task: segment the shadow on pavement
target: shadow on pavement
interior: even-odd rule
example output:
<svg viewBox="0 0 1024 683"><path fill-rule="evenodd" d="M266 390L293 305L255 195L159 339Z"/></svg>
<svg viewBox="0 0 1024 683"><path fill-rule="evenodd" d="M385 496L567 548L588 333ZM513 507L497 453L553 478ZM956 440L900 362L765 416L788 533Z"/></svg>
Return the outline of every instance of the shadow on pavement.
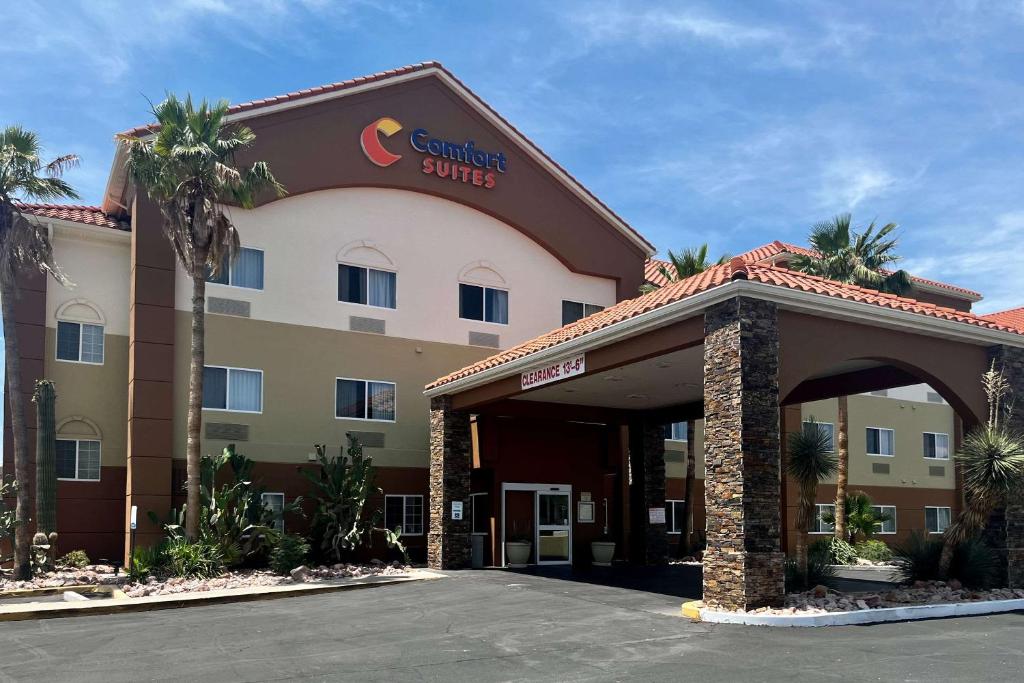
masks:
<svg viewBox="0 0 1024 683"><path fill-rule="evenodd" d="M696 565L671 565L656 567L646 567L623 564L610 567L581 567L575 568L563 565L543 566L532 566L523 569L509 570L516 573L588 584L607 586L645 592L689 600L700 599L702 594L702 578L701 567Z"/></svg>

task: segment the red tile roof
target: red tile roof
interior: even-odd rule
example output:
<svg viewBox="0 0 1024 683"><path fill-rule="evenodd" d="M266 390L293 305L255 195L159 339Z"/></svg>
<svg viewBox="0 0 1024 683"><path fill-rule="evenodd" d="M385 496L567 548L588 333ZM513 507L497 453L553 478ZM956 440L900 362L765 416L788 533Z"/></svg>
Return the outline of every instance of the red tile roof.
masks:
<svg viewBox="0 0 1024 683"><path fill-rule="evenodd" d="M722 285L732 280L734 274L744 270L749 281L869 304L972 325L982 328L1024 334L1024 328L970 313L809 275L769 263L759 263L740 255L727 264L713 266L703 273L662 287L650 293L617 304L602 311L487 358L436 380L426 387L432 389L536 353L608 327L650 311Z"/></svg>
<svg viewBox="0 0 1024 683"><path fill-rule="evenodd" d="M1019 307L981 316L985 319L1000 324L1016 328L1024 332L1024 307Z"/></svg>
<svg viewBox="0 0 1024 683"><path fill-rule="evenodd" d="M116 220L105 214L101 208L96 206L19 203L18 207L22 212L43 218L50 218L121 230L127 230L130 228L124 223Z"/></svg>
<svg viewBox="0 0 1024 683"><path fill-rule="evenodd" d="M562 166L549 156L534 142L509 122L439 62L435 61L428 61L343 81L319 86L264 99L229 106L229 114L241 113L287 102L300 100L324 94L343 90L407 74L433 69L440 71L453 80L483 107L510 129L563 174L594 202L604 209L653 252L655 248L652 244L603 202ZM143 135L157 130L156 125L144 125L125 131L123 135Z"/></svg>

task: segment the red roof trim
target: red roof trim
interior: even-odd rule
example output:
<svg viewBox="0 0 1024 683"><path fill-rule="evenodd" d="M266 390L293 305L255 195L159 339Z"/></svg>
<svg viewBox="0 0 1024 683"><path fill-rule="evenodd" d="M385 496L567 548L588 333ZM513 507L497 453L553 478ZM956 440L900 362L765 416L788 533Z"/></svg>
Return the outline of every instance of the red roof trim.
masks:
<svg viewBox="0 0 1024 683"><path fill-rule="evenodd" d="M18 208L24 213L43 218L49 218L126 231L130 229L126 224L109 217L99 206L51 204L18 203Z"/></svg>

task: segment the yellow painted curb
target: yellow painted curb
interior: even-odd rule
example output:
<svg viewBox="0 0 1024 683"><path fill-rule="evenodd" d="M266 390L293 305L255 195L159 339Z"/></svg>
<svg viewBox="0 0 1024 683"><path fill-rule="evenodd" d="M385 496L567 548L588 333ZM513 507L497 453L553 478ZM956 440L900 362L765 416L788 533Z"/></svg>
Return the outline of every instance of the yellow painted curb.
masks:
<svg viewBox="0 0 1024 683"><path fill-rule="evenodd" d="M0 607L0 622L62 617L128 613L225 603L255 601L363 589L443 578L444 574L419 570L410 575L385 579L351 581L344 583L313 583L240 589L232 589L132 598L128 598L119 590L110 594L115 599L68 603L48 603Z"/></svg>
<svg viewBox="0 0 1024 683"><path fill-rule="evenodd" d="M682 604L681 609L682 616L696 621L700 621L700 609L704 606L702 601L691 601Z"/></svg>

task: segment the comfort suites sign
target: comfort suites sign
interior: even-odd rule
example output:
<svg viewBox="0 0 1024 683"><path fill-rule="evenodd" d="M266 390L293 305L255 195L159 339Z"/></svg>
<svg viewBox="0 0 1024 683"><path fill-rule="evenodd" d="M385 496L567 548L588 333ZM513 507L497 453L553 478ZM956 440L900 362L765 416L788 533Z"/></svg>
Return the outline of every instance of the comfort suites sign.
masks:
<svg viewBox="0 0 1024 683"><path fill-rule="evenodd" d="M536 367L521 373L521 389L525 390L584 374L585 370L585 353L562 360L547 365Z"/></svg>
<svg viewBox="0 0 1024 683"><path fill-rule="evenodd" d="M421 155L421 170L424 174L433 175L442 181L459 182L487 189L494 188L499 174L505 174L508 160L502 152L496 153L476 148L474 141L470 140L460 143L433 136L426 128L415 128L406 138L413 151ZM384 140L392 137L403 130L403 125L391 117L383 117L367 125L361 132L360 141L363 152L371 162L381 167L388 167L400 160L403 155L392 151L387 147L400 149L402 145L384 144Z"/></svg>

